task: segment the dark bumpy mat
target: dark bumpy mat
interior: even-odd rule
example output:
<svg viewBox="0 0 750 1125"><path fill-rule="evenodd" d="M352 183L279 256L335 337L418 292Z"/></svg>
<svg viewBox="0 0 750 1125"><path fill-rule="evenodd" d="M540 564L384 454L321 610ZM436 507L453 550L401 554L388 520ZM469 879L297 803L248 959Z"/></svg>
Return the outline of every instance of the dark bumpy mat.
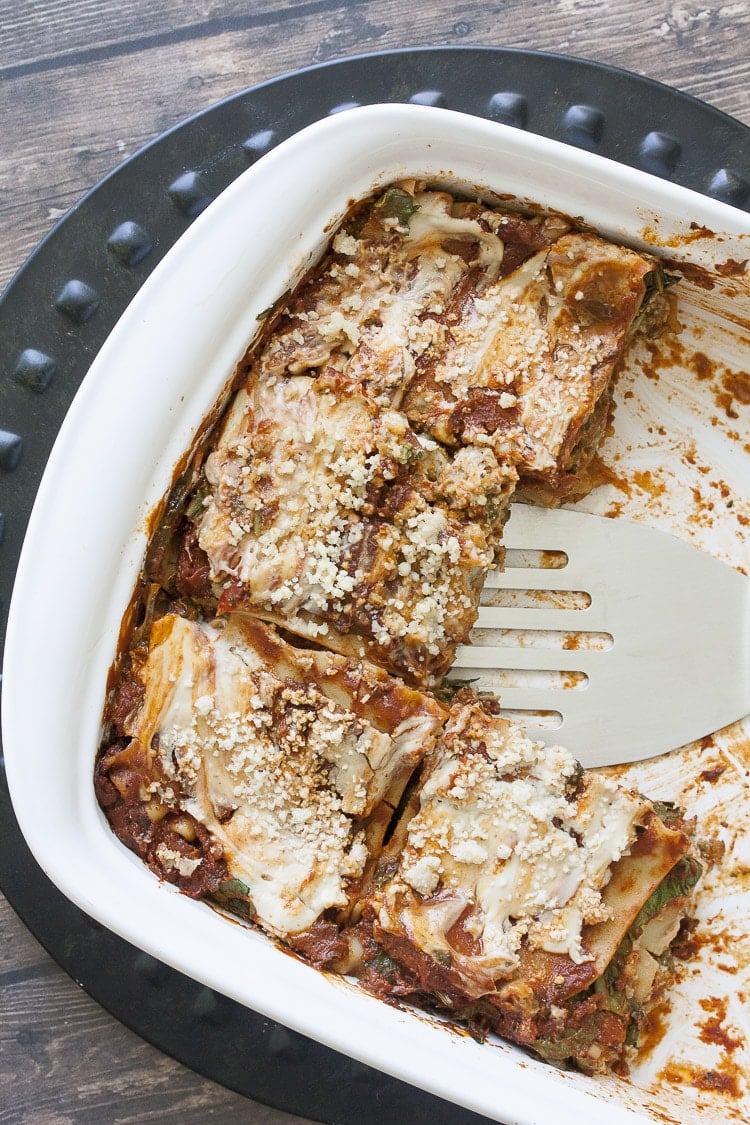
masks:
<svg viewBox="0 0 750 1125"><path fill-rule="evenodd" d="M100 346L139 287L187 226L235 177L272 147L313 121L356 105L380 102L410 102L450 108L499 121L591 150L750 211L750 129L707 105L660 84L617 69L560 56L525 51L470 47L407 49L322 64L243 91L178 125L125 162L73 207L34 252L0 299L0 645L4 640L8 605L21 544L38 483L63 416ZM78 910L54 888L31 857L13 816L4 769L0 769L0 885L21 918L54 958L99 1003L137 1033L194 1070L242 1094L284 1110L335 1125L377 1125L394 1119L433 1125L468 1125L485 1120L326 1049L203 987L135 949ZM498 1090L498 1114L502 1114L502 1090Z"/></svg>

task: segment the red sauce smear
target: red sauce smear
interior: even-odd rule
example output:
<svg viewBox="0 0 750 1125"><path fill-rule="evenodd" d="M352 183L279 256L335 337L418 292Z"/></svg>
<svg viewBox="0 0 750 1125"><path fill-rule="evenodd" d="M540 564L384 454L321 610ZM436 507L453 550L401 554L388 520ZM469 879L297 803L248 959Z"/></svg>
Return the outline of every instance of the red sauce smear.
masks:
<svg viewBox="0 0 750 1125"><path fill-rule="evenodd" d="M725 1022L727 1018L727 1002L725 998L712 997L700 1000L700 1005L703 1010L710 1013L710 1017L701 1026L699 1037L703 1042L716 1044L723 1048L726 1052L731 1053L743 1044L743 1039L729 1032L725 1026Z"/></svg>
<svg viewBox="0 0 750 1125"><path fill-rule="evenodd" d="M720 1093L729 1097L738 1098L742 1096L739 1078L741 1073L733 1066L729 1069L718 1068L705 1070L692 1064L671 1062L659 1073L659 1077L673 1085L681 1087L689 1086L695 1089Z"/></svg>

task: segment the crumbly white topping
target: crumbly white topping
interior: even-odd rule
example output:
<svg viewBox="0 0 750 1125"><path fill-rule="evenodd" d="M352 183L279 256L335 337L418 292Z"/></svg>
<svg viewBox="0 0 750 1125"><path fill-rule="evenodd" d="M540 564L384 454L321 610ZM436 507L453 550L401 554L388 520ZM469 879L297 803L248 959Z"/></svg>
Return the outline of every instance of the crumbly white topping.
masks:
<svg viewBox="0 0 750 1125"><path fill-rule="evenodd" d="M358 247L358 243L355 238L343 231L338 232L333 241L333 250L337 253L349 256L353 256L357 253Z"/></svg>

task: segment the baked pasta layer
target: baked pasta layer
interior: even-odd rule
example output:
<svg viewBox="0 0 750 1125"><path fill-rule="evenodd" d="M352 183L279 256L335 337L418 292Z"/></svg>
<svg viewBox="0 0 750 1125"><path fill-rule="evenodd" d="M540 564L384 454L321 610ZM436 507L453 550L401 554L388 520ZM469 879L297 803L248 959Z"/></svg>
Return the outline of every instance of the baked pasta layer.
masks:
<svg viewBox="0 0 750 1125"><path fill-rule="evenodd" d="M596 452L609 410L611 387L630 336L632 326L646 293L646 278L655 272L655 261L584 232L564 235L508 275L463 298L460 317L452 324L441 348L434 348L408 388L403 407L411 422L443 442L491 445L501 459L515 464L528 491L536 485L542 497L560 502L577 486L575 475ZM600 416L599 427L590 422Z"/></svg>

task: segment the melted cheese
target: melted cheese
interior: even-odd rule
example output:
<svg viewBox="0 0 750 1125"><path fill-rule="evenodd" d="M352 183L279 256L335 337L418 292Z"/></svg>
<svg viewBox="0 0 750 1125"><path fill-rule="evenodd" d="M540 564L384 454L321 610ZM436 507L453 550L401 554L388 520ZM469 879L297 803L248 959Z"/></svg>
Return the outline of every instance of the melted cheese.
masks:
<svg viewBox="0 0 750 1125"><path fill-rule="evenodd" d="M464 260L455 251L455 241L476 244L475 256L472 260L477 266L489 268L496 277L502 265L505 249L498 217L489 212L484 213L484 227L477 217L456 214L455 200L449 194L427 191L417 193L414 198L415 213L411 216L405 240L410 258L419 257L420 269L424 269L428 262L440 270L448 269L448 259Z"/></svg>

